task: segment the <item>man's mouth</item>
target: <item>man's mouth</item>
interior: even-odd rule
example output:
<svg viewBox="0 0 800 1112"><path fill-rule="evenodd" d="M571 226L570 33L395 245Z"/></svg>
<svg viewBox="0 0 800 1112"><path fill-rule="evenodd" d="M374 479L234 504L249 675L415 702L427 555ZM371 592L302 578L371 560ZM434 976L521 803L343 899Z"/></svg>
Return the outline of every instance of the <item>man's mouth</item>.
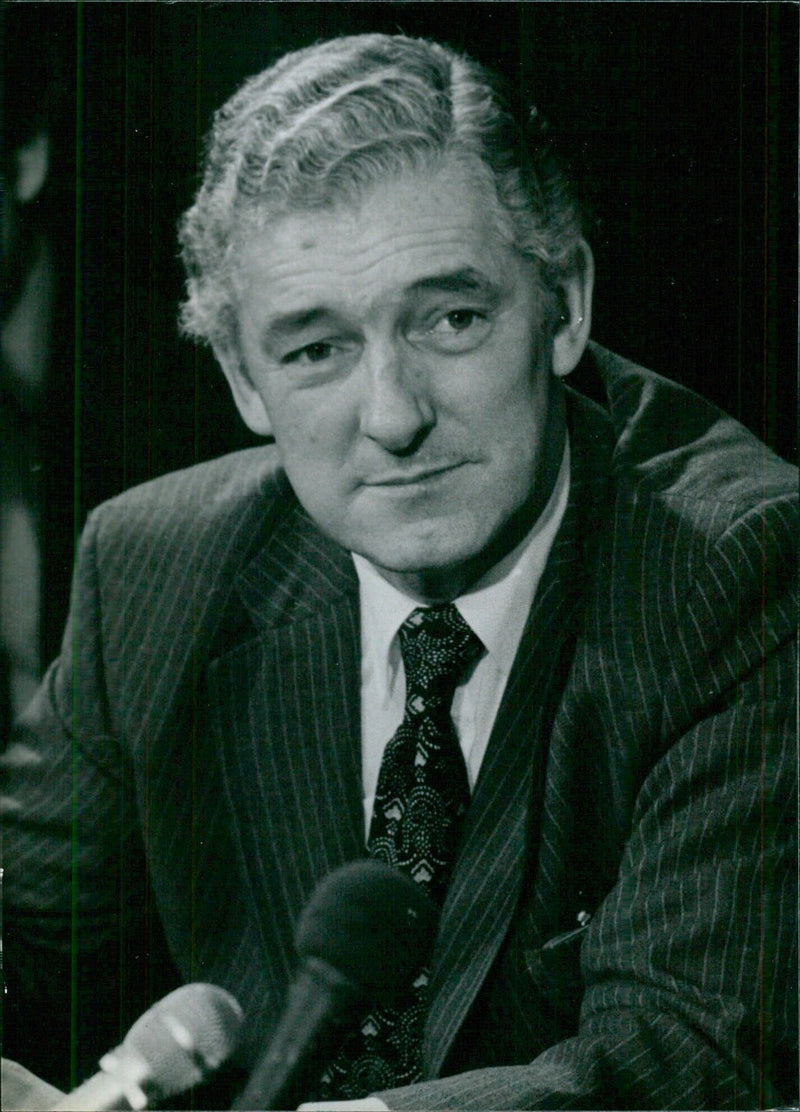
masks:
<svg viewBox="0 0 800 1112"><path fill-rule="evenodd" d="M435 480L448 474L463 466L463 462L445 464L412 468L390 472L365 480L364 485L372 487L401 487L417 485Z"/></svg>

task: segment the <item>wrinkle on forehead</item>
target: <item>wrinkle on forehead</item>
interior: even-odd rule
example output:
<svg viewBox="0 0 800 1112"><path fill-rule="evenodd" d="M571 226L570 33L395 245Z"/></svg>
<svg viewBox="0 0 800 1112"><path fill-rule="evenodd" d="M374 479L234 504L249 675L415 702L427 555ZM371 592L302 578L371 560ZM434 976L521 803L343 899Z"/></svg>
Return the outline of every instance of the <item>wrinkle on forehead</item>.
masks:
<svg viewBox="0 0 800 1112"><path fill-rule="evenodd" d="M352 241L352 233L374 222L372 211L386 193L392 193L412 211L418 210L421 198L432 210L433 225L446 224L463 215L464 202L493 240L512 248L514 243L513 231L503 210L499 208L490 172L483 164L471 165L475 160L455 156L445 164L388 178L358 198L344 200L324 208L290 210L271 216L266 209L256 206L240 214L238 232L230 246L233 273L237 270L236 261L252 242L266 232L277 229L292 230L295 240L293 248L302 252L315 250L318 241L314 232L309 232L309 221L326 230L326 237L335 242L337 228L345 245ZM453 196L460 193L461 206L453 205ZM442 182L445 189L436 188Z"/></svg>
<svg viewBox="0 0 800 1112"><path fill-rule="evenodd" d="M443 173L394 180L356 206L330 212L296 213L283 217L243 245L236 285L240 298L250 300L256 286L270 298L270 316L342 306L343 302L360 311L378 302L397 301L407 291L424 282L436 283L440 276L474 271L476 282L500 287L507 283L510 273L531 267L497 231L480 194L463 174Z"/></svg>

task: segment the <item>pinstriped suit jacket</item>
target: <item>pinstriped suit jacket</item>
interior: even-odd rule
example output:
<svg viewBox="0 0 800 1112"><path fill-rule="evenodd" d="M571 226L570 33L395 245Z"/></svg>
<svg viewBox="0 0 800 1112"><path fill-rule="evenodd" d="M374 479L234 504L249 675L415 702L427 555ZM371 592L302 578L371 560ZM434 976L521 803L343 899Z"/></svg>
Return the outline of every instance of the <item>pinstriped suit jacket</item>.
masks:
<svg viewBox="0 0 800 1112"><path fill-rule="evenodd" d="M604 407L568 392L573 468L569 507L536 597L479 778L435 949L422 1085L382 1094L392 1108L751 1107L788 1101L797 1078L794 687L796 475L738 425L687 392L593 346L581 373L598 379ZM59 1080L30 1024L51 992L72 992L78 1055L113 1045L114 1027L168 986L169 976L215 982L231 990L249 1014L242 1065L258 1052L277 1016L292 966L292 927L317 880L364 850L360 792L358 587L351 560L308 521L267 447L202 465L130 492L94 512L84 532L64 650L20 726L17 740L37 755L8 772L5 865L8 1054ZM580 911L593 914L588 928L574 935Z"/></svg>

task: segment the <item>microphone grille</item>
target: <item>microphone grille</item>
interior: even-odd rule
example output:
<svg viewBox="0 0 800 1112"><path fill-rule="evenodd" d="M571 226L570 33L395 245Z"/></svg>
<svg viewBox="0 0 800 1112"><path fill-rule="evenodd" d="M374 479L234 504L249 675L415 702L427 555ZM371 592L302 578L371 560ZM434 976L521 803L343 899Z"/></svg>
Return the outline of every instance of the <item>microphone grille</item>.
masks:
<svg viewBox="0 0 800 1112"><path fill-rule="evenodd" d="M199 1083L229 1057L237 1045L243 1019L242 1009L232 995L215 985L198 983L181 986L152 1006L130 1029L123 1042L121 1049L133 1050L149 1064L146 1086L152 1098L158 1100L181 1092Z"/></svg>
<svg viewBox="0 0 800 1112"><path fill-rule="evenodd" d="M433 945L438 921L438 909L419 885L406 875L378 860L354 861L333 872L318 885L301 916L296 934L296 949L301 958L316 957L327 962L366 992L389 994L406 988L425 961Z"/></svg>

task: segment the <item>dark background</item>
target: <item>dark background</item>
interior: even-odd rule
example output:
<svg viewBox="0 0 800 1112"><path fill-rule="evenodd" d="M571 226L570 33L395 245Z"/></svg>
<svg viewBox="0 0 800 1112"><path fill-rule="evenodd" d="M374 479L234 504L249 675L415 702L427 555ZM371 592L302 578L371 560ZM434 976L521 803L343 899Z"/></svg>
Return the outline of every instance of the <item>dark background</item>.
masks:
<svg viewBox="0 0 800 1112"><path fill-rule="evenodd" d="M436 36L501 70L528 89L560 139L594 217L591 238L598 264L594 335L602 343L710 396L788 458L795 458L797 419L797 5L749 3L103 3L24 3L5 6L5 110L9 126L44 84L57 91L49 106L56 158L46 200L59 250L61 277L58 326L48 407L49 512L63 555L51 561L53 590L61 597L65 554L88 509L117 491L158 474L254 442L238 418L210 354L177 337L176 314L182 283L174 226L196 189L202 140L212 112L242 81L288 49L337 33L373 29Z"/></svg>

